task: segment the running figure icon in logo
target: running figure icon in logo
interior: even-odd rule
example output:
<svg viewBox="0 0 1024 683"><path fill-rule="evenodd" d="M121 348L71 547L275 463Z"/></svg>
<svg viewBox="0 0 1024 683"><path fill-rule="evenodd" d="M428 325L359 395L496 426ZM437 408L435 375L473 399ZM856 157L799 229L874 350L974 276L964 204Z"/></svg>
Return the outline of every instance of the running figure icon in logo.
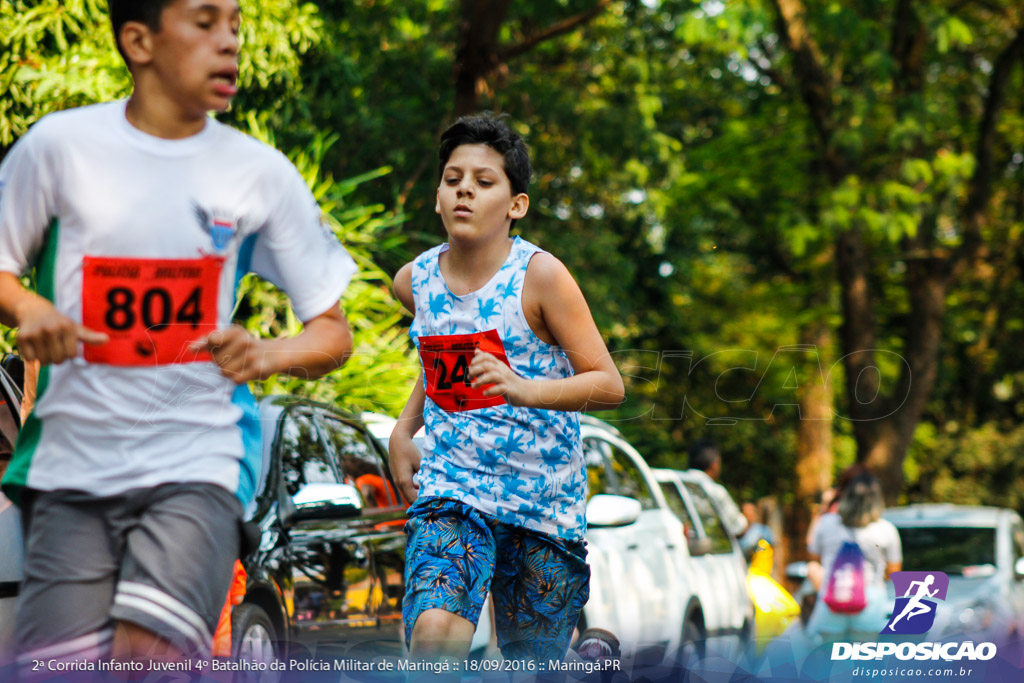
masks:
<svg viewBox="0 0 1024 683"><path fill-rule="evenodd" d="M887 634L922 634L929 630L934 622L937 604L935 600L944 600L948 589L949 579L945 573L936 571L932 572L907 571L893 573L891 577L896 593L896 597L891 619L880 633Z"/></svg>

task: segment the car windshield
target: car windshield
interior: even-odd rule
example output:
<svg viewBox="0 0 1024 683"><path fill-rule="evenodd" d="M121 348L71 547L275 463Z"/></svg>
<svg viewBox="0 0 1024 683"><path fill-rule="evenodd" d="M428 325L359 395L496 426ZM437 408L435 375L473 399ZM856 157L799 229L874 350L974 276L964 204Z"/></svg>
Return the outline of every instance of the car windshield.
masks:
<svg viewBox="0 0 1024 683"><path fill-rule="evenodd" d="M994 566L996 562L995 554L996 550L995 529L990 527L969 528L945 527L904 527L898 529L902 544L903 558L902 570L913 571L941 571L947 574L965 574L964 568L976 568L986 565Z"/></svg>

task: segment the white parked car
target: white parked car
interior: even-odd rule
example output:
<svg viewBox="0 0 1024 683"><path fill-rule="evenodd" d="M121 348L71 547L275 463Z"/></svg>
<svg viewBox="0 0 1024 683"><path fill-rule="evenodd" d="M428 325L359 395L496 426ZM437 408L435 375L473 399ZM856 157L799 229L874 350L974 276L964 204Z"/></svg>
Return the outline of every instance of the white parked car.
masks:
<svg viewBox="0 0 1024 683"><path fill-rule="evenodd" d="M697 577L682 525L669 507L651 469L640 455L612 426L585 415L581 421L581 433L588 476L588 561L591 566L591 594L583 615L584 626L606 628L618 636L625 653L662 652L670 656L680 653L686 659L703 654L707 631L704 608L696 591Z"/></svg>
<svg viewBox="0 0 1024 683"><path fill-rule="evenodd" d="M1006 508L944 504L918 504L886 509L882 515L897 527L901 539L903 558L902 569L906 571L941 571L949 576L947 596L938 605L934 622L928 633L929 639L991 641L999 645L1018 641L1024 634L1024 522L1016 511ZM893 584L888 582L890 597L894 597Z"/></svg>
<svg viewBox="0 0 1024 683"><path fill-rule="evenodd" d="M753 606L746 584L748 565L738 541L725 525L721 513L704 487L701 479L688 472L668 469L655 469L654 473L671 509L682 522L691 555L690 561L697 577L695 588L702 604L706 630L709 636L738 636L742 639L750 638L753 615Z"/></svg>

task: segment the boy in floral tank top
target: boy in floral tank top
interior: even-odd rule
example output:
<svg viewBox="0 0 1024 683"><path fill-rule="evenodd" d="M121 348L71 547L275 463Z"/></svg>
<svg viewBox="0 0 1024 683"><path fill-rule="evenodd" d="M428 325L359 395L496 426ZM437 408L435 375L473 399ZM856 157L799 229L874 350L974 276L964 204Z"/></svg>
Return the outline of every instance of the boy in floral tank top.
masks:
<svg viewBox="0 0 1024 683"><path fill-rule="evenodd" d="M615 408L623 399L623 384L578 285L558 258L508 232L528 212L530 164L525 144L501 119L479 116L461 118L443 134L439 152L441 177L436 205L449 241L424 253L397 273L394 293L415 316L409 332L419 352L423 370L390 440L391 470L411 505L407 527L406 592L403 608L407 643L414 658L461 660L467 653L486 594L492 592L498 643L505 658L545 661L563 657L590 589L584 542L586 478L581 449L578 411ZM411 438L425 424L426 442L422 456Z"/></svg>

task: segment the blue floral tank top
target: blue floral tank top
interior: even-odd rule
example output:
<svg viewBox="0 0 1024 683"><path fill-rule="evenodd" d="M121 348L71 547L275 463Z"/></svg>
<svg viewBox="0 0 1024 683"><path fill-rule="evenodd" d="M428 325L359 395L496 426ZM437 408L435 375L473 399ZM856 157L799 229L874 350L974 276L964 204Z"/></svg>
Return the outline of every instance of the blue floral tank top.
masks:
<svg viewBox="0 0 1024 683"><path fill-rule="evenodd" d="M500 520L571 541L582 540L585 530L586 473L582 455L578 413L501 405L455 411L443 410L428 394L424 409L426 436L425 450L417 478L420 497L454 498ZM522 311L523 284L530 260L540 249L516 236L506 262L485 286L468 294L456 297L448 288L439 268L439 255L449 248L446 243L421 254L414 262L411 280L416 312L409 335L420 350L420 338L470 334L496 330L512 370L526 379L560 379L574 374L563 348L545 343L534 334Z"/></svg>

